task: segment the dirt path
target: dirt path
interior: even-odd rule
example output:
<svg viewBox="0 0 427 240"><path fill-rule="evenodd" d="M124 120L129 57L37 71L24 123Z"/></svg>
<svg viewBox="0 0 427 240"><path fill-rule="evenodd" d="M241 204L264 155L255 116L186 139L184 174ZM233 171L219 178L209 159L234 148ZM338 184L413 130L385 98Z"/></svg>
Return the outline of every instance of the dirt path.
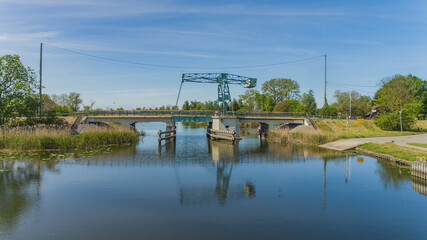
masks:
<svg viewBox="0 0 427 240"><path fill-rule="evenodd" d="M396 144L401 146L406 147L427 151L426 148L408 145L407 143L423 143L427 144L427 134L415 134L417 135L395 136L375 137L363 138L359 138L343 139L328 143L319 146L322 147L327 148L335 150L342 151L352 149L358 146L358 145L370 142L375 143L388 143L392 142Z"/></svg>

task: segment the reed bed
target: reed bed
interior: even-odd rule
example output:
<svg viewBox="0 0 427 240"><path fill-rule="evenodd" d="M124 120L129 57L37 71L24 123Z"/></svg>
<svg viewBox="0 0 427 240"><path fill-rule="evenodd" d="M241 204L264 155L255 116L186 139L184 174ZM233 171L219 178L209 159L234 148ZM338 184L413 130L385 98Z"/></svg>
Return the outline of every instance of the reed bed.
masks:
<svg viewBox="0 0 427 240"><path fill-rule="evenodd" d="M270 132L268 137L269 141L280 143L294 143L311 144L318 145L333 141L339 139L339 135L334 133L319 131L308 131L294 132L288 129L281 129L275 130Z"/></svg>
<svg viewBox="0 0 427 240"><path fill-rule="evenodd" d="M46 150L50 149L61 150L67 150L91 148L107 145L119 145L138 141L139 137L137 133L121 128L103 128L95 126L89 126L85 127L81 134L73 135L69 127L63 126L38 125L34 126L30 126L10 128L4 128L0 129L0 149L21 150Z"/></svg>

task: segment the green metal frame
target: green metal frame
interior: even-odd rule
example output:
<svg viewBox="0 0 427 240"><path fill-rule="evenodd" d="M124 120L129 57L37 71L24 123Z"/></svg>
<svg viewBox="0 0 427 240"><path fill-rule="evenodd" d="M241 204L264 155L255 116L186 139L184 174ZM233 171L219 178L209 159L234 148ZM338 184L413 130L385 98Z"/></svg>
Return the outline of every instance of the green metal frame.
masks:
<svg viewBox="0 0 427 240"><path fill-rule="evenodd" d="M222 115L226 115L229 105L234 116L234 108L233 110L231 95L229 89L229 84L235 84L244 86L246 88L252 88L256 86L257 78L251 78L225 73L185 73L182 75L182 79L177 98L175 107L178 107L178 103L183 83L185 82L206 83L214 83L218 84L218 112L221 112L220 107L222 102Z"/></svg>

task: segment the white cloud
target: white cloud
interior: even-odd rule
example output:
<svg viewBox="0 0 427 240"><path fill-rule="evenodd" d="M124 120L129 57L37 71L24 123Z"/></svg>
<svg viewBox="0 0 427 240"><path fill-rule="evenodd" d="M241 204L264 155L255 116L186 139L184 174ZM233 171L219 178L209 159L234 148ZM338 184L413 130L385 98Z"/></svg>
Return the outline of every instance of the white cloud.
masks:
<svg viewBox="0 0 427 240"><path fill-rule="evenodd" d="M52 38L57 36L61 33L58 31L45 31L43 32L24 33L20 33L8 34L9 33L4 34L0 34L0 41L7 41L11 42L20 41L29 41L43 39Z"/></svg>

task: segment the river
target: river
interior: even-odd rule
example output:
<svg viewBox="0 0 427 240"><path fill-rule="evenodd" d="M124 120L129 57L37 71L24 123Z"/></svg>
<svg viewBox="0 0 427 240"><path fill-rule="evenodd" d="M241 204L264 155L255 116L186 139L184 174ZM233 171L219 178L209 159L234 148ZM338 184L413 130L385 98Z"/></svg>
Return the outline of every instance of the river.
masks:
<svg viewBox="0 0 427 240"><path fill-rule="evenodd" d="M158 146L156 131L165 128L164 124L146 123L136 125L147 133L138 144L124 147L105 153L48 161L26 159L16 160L1 160L0 185L0 239L200 239L408 239L424 239L427 235L427 196L416 190L420 187L426 187L426 182L413 182L409 171L369 157L326 150L315 147L270 144L253 136L246 137L237 145L209 141L204 134L206 129L177 125L177 142Z"/></svg>

